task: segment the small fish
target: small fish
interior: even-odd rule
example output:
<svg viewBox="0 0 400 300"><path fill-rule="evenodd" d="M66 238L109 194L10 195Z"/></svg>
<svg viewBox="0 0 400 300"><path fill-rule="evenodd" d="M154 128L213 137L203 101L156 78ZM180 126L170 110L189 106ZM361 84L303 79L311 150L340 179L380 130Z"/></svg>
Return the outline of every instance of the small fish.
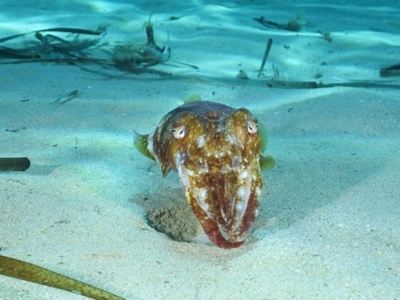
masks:
<svg viewBox="0 0 400 300"><path fill-rule="evenodd" d="M181 105L164 116L153 133L146 135L134 134L134 145L142 154L157 161L160 165L164 177L171 170L177 171L185 194L194 214L202 225L203 229L213 243L222 248L236 248L243 244L258 214L258 199L261 195L262 182L261 169L268 169L274 167L274 159L269 156L263 157L262 153L266 147L266 132L249 110L242 108L237 109L218 103L206 101L196 101Z"/></svg>

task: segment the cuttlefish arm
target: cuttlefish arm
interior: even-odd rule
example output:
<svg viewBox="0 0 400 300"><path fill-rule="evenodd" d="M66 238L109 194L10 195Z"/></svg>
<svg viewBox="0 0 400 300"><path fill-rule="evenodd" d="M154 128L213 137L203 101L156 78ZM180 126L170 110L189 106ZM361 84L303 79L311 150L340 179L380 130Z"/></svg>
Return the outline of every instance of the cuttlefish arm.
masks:
<svg viewBox="0 0 400 300"><path fill-rule="evenodd" d="M200 222L205 232L213 243L222 248L236 248L243 244L247 235L258 213L258 198L260 197L262 184L261 167L270 168L275 163L271 157L261 157L261 150L264 146L259 133L257 120L246 108L236 109L220 104L206 101L185 104L173 110L162 119L154 133L142 139L146 144L147 151L160 165L164 176L171 170L177 171L188 201L195 215Z"/></svg>

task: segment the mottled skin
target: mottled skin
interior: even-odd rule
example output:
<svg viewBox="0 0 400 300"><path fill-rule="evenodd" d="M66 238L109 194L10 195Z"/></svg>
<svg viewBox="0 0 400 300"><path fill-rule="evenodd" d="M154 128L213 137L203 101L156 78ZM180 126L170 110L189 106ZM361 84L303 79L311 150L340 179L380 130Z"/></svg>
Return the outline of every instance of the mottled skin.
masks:
<svg viewBox="0 0 400 300"><path fill-rule="evenodd" d="M213 243L222 248L236 248L244 243L246 235L249 231L258 213L258 199L261 193L262 181L260 166L261 150L261 141L258 131L257 119L245 108L235 109L225 105L206 101L199 101L182 105L168 113L161 121L153 134L146 136L137 136L135 143L145 144L146 149L139 149L144 154L155 159L161 165L161 169L164 176L171 170L177 171L188 201L195 215L200 222L205 232Z"/></svg>

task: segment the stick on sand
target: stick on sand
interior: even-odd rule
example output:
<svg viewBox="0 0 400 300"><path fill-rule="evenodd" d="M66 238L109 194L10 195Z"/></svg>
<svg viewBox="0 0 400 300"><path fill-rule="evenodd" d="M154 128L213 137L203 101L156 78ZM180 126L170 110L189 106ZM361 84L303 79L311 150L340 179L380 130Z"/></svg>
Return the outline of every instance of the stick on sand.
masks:
<svg viewBox="0 0 400 300"><path fill-rule="evenodd" d="M261 74L261 72L262 72L266 61L270 51L272 44L273 40L270 38L269 37L267 44L262 61L262 62L258 75L259 78Z"/></svg>
<svg viewBox="0 0 400 300"><path fill-rule="evenodd" d="M30 160L26 157L9 157L5 158L0 158L0 171L24 171L28 169L30 165Z"/></svg>

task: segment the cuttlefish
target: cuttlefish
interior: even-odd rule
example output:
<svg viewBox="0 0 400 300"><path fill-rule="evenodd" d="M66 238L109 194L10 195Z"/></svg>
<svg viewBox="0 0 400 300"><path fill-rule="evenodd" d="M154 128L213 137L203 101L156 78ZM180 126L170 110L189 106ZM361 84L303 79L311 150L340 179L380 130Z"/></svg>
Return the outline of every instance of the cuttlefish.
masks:
<svg viewBox="0 0 400 300"><path fill-rule="evenodd" d="M196 101L181 105L164 116L153 133L145 135L134 134L134 145L143 154L157 161L160 165L164 177L171 170L177 171L188 202L204 231L208 236L212 243L222 248L236 248L243 244L258 214L259 199L263 182L260 169L268 169L274 167L274 159L269 156L261 156L266 147L266 131L248 109L242 108L237 109L218 103L206 101Z"/></svg>

